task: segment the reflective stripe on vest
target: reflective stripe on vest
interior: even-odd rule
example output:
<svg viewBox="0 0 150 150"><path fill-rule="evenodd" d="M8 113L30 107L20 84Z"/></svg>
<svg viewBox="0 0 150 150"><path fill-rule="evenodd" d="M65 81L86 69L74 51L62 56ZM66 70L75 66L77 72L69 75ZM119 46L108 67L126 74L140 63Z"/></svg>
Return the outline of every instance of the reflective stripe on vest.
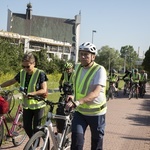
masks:
<svg viewBox="0 0 150 150"><path fill-rule="evenodd" d="M36 101L38 100L24 98L23 101L23 105L24 109L29 109L27 108L31 109L35 110L33 109L38 109L46 106L45 102L41 101ZM39 75L41 71L42 70L36 69L38 68L35 68L33 73L29 82L27 94L28 93L35 91L36 91L36 85ZM20 73L20 81L21 87L25 87L26 72L23 70L21 70Z"/></svg>
<svg viewBox="0 0 150 150"><path fill-rule="evenodd" d="M75 99L78 100L86 96L88 91L88 89L93 78L98 69L100 69L101 66L95 63L94 63L92 67L90 67L90 68L86 73L81 82L80 79L83 67L82 69L81 65L78 65L77 68L75 79L75 90L76 94L74 95L76 95ZM106 101L104 100L101 104L97 104L93 102L90 102L90 104L86 103L80 105L75 109L81 113L86 115L91 114L97 114L105 110L103 109L106 108Z"/></svg>

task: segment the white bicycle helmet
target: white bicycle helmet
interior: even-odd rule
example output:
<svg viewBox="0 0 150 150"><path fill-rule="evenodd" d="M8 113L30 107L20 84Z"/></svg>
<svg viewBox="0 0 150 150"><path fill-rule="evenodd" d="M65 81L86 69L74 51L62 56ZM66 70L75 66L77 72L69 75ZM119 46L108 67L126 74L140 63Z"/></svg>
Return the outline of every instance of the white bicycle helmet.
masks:
<svg viewBox="0 0 150 150"><path fill-rule="evenodd" d="M97 50L95 45L89 42L86 42L82 44L79 46L79 51L86 51L96 55L97 54Z"/></svg>

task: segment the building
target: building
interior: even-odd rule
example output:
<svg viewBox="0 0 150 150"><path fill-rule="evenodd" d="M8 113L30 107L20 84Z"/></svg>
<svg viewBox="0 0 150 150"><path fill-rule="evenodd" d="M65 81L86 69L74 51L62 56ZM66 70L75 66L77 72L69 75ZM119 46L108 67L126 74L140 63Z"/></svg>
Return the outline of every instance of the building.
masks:
<svg viewBox="0 0 150 150"><path fill-rule="evenodd" d="M7 32L4 32L4 34L13 38L13 37L18 38L18 43L23 41L24 47L24 52L31 51L38 51L43 48L47 50L48 57L50 60L52 56L56 56L56 55L61 59L69 60L70 59L77 61L78 55L79 40L80 30L81 18L81 14L76 15L74 19L63 18L59 18L42 16L33 15L32 12L32 6L30 2L27 6L26 12L25 14L15 13L8 9L8 11ZM1 32L0 36L2 36Z"/></svg>

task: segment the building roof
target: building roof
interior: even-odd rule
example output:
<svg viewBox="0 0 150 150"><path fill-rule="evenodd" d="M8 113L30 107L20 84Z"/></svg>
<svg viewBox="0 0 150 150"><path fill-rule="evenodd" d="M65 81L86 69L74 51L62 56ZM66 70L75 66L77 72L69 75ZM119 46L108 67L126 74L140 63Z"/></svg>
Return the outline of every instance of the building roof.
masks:
<svg viewBox="0 0 150 150"><path fill-rule="evenodd" d="M61 18L50 17L42 16L32 15L32 11L31 8L33 7L30 7L30 9L28 4L27 7L26 14L12 13L9 9L8 16L8 25L7 31L16 33L27 36L33 36L47 38L53 39L57 41L61 41L68 42L72 44L76 41L74 41L75 37L75 19ZM27 16L28 14L29 16L29 17Z"/></svg>

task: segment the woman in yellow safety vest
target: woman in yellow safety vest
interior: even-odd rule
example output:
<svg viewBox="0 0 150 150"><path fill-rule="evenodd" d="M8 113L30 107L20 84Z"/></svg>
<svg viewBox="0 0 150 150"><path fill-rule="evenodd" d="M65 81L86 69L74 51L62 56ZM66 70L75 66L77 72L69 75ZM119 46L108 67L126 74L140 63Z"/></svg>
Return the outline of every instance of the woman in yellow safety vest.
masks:
<svg viewBox="0 0 150 150"><path fill-rule="evenodd" d="M35 58L33 54L31 53L25 53L22 60L22 68L18 74L12 79L5 82L1 84L1 87L6 87L16 83L16 82L20 83L20 86L24 88L24 92L28 95L37 95L41 96L46 97L47 93L47 83L48 79L45 73L41 70L37 68L35 68ZM24 128L29 138L36 132L36 127L40 125L41 124L41 120L43 116L44 107L47 105L42 101L38 101L31 98L27 98L27 95L23 100L23 120Z"/></svg>
<svg viewBox="0 0 150 150"><path fill-rule="evenodd" d="M68 96L68 102L66 106L66 109L68 109L75 106L75 111L72 123L72 137L71 150L81 150L83 149L85 132L88 126L90 127L91 133L91 148L92 150L96 150L97 149L102 150L103 146L103 140L105 125L105 116L107 107L106 104L106 82L107 78L106 71L104 67L94 62L96 55L97 50L94 44L87 42L86 42L79 46L79 59L81 63L77 64L75 68L75 76L73 86L74 84L74 96ZM71 97L71 99L75 100L74 101L69 101Z"/></svg>

